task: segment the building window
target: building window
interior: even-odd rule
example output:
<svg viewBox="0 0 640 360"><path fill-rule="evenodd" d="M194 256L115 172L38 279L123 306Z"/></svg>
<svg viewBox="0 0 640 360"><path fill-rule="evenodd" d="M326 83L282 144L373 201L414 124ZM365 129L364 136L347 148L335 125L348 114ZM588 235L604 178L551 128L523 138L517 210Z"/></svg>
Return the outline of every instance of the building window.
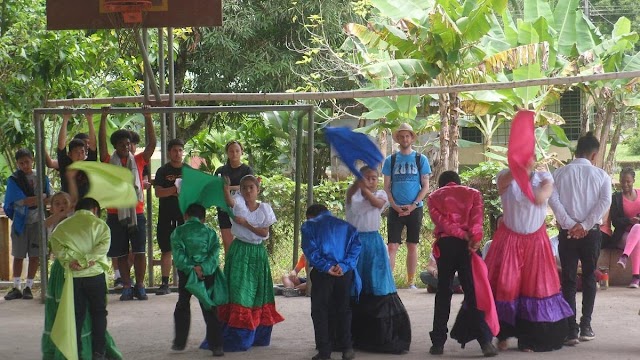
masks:
<svg viewBox="0 0 640 360"><path fill-rule="evenodd" d="M461 127L460 130L460 138L464 140L481 144L483 143L483 137L481 132L478 128L474 127Z"/></svg>

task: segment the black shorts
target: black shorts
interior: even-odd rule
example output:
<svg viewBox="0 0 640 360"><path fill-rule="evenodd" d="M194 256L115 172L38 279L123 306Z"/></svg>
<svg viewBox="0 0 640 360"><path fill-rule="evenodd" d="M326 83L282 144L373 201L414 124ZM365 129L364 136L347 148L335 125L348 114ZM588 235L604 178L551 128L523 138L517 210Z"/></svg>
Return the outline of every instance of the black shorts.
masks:
<svg viewBox="0 0 640 360"><path fill-rule="evenodd" d="M220 229L231 229L232 225L230 218L228 214L222 210L218 210L218 221Z"/></svg>
<svg viewBox="0 0 640 360"><path fill-rule="evenodd" d="M184 220L169 220L159 219L157 226L157 241L160 249L162 253L172 252L170 239L172 233L175 228L183 224L184 224Z"/></svg>
<svg viewBox="0 0 640 360"><path fill-rule="evenodd" d="M387 220L388 243L393 243L402 244L402 231L405 225L407 229L406 234L406 242L415 244L419 243L420 231L422 226L423 212L423 207L418 207L408 215L400 217L396 211L392 208L390 208Z"/></svg>
<svg viewBox="0 0 640 360"><path fill-rule="evenodd" d="M120 257L128 255L130 248L132 253L146 253L146 219L144 214L137 214L137 227L130 231L127 226L122 224L118 219L118 214L108 214L107 219L107 225L109 226L111 234L111 245L108 253L108 257Z"/></svg>

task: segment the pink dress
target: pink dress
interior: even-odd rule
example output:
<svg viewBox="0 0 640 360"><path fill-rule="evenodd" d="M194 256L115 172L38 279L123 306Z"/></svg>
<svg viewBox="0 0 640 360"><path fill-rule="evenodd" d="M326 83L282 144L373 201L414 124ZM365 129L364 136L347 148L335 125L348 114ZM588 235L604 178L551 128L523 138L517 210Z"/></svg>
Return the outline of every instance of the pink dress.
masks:
<svg viewBox="0 0 640 360"><path fill-rule="evenodd" d="M568 329L567 318L573 314L569 305L564 299L560 290L560 282L556 268L556 263L546 230L545 221L547 210L547 204L535 205L524 195L514 180L501 197L504 212L503 223L497 230L486 258L489 280L494 296L501 328L498 338L502 340L512 336L517 336L519 349L530 349L536 351L549 351L561 348ZM534 191L546 179L553 181L551 174L544 172L536 172L530 177Z"/></svg>

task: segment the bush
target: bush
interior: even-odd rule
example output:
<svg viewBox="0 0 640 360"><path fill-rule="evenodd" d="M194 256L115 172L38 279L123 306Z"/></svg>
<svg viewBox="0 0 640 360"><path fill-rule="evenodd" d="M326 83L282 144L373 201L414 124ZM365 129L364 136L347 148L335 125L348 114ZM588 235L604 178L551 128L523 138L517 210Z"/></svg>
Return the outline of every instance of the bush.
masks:
<svg viewBox="0 0 640 360"><path fill-rule="evenodd" d="M640 133L635 132L633 135L624 140L624 144L628 145L628 150L629 154L634 155L640 155Z"/></svg>

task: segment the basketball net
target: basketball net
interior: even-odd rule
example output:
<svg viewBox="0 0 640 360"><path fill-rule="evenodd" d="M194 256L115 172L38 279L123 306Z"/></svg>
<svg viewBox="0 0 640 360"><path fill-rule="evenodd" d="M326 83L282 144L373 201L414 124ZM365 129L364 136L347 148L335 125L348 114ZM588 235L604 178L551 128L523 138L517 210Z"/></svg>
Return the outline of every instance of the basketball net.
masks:
<svg viewBox="0 0 640 360"><path fill-rule="evenodd" d="M111 0L105 3L105 8L110 11L107 14L116 34L121 56L137 56L140 52L136 39L136 35L140 30L146 17L148 8L151 6L151 1L143 0L136 1L126 0Z"/></svg>

